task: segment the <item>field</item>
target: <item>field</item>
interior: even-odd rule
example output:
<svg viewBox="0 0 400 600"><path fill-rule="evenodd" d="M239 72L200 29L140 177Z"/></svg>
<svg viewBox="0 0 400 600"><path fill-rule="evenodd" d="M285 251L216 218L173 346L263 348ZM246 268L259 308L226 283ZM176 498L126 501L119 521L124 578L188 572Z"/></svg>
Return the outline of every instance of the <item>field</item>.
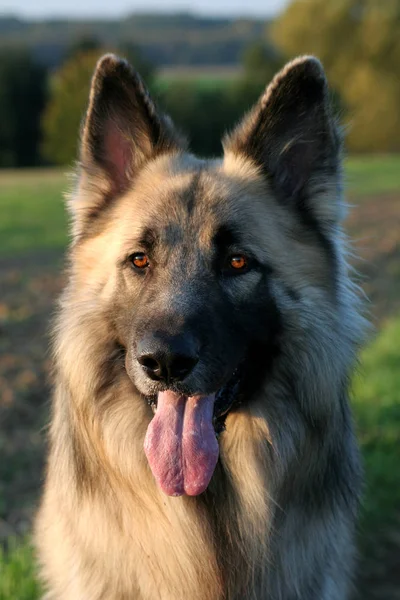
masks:
<svg viewBox="0 0 400 600"><path fill-rule="evenodd" d="M228 85L236 82L243 74L241 68L236 66L232 67L224 66L220 67L216 66L198 67L191 66L189 67L179 67L175 66L169 67L165 67L158 72L157 77L157 84L161 89L175 84L190 83L203 88L211 88L220 85Z"/></svg>
<svg viewBox="0 0 400 600"><path fill-rule="evenodd" d="M0 600L35 600L39 593L34 577L34 569L29 541L30 527L40 489L47 413L49 359L46 351L48 326L56 297L63 283L63 249L68 239L61 192L69 186L67 176L60 170L4 172L0 176L0 376L0 549ZM353 406L366 469L366 490L360 525L360 569L357 600L400 600L400 436L400 244L400 157L350 158L346 164L349 201L353 206L347 224L360 259L354 259L354 265L359 273L359 282L370 299L371 319L375 327L373 338L363 353L359 371L353 382Z"/></svg>

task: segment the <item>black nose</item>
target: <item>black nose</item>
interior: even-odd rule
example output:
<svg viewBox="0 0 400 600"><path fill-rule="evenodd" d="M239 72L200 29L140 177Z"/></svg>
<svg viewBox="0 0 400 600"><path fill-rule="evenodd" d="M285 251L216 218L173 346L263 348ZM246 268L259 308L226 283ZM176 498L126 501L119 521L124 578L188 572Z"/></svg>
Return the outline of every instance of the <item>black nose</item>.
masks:
<svg viewBox="0 0 400 600"><path fill-rule="evenodd" d="M146 337L139 342L137 349L137 360L149 378L156 381L160 381L168 383L183 381L193 369L199 360L198 354L196 351L196 345L191 338L180 337L167 337L163 335L152 335Z"/></svg>

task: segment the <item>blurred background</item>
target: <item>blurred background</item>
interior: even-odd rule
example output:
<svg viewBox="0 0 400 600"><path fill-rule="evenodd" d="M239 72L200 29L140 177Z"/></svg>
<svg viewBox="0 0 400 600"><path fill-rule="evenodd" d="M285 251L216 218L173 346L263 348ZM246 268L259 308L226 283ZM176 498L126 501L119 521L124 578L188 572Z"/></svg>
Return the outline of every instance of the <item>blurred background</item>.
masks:
<svg viewBox="0 0 400 600"><path fill-rule="evenodd" d="M41 485L49 392L48 328L56 297L63 285L63 254L68 238L62 194L68 187L68 174L77 155L78 130L88 98L89 80L98 56L110 50L127 57L143 76L154 96L180 127L191 134L193 150L204 156L220 154L220 136L248 109L277 69L288 59L302 53L315 53L324 63L332 89L332 101L346 129L345 174L348 200L352 207L346 226L354 241L356 278L366 295L375 331L361 357L359 372L353 383L353 408L366 468L366 489L359 529L360 564L355 599L400 600L400 111L400 0L262 0L233 1L189 0L185 3L124 0L7 0L0 0L0 600L37 600L40 592L35 577L29 533Z"/></svg>

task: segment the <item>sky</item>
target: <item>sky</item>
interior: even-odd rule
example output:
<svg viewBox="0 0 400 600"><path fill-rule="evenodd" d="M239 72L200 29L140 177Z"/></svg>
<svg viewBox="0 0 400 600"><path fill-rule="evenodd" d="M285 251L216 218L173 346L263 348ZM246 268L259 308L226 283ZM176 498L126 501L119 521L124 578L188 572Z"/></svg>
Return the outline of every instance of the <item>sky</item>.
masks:
<svg viewBox="0 0 400 600"><path fill-rule="evenodd" d="M192 12L198 14L214 16L268 16L278 13L289 1L287 0L143 0L0 0L0 15L9 14L30 18L68 17L117 18L135 12Z"/></svg>

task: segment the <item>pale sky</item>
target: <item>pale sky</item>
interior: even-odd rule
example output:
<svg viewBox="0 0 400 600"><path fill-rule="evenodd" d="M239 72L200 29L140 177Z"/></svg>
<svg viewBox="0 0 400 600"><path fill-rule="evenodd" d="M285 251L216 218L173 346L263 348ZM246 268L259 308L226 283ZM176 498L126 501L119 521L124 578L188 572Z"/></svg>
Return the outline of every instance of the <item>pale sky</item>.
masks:
<svg viewBox="0 0 400 600"><path fill-rule="evenodd" d="M135 12L193 12L197 14L216 16L257 16L264 17L278 13L289 1L287 0L143 0L0 0L0 15L9 14L30 18L66 17L117 18Z"/></svg>

